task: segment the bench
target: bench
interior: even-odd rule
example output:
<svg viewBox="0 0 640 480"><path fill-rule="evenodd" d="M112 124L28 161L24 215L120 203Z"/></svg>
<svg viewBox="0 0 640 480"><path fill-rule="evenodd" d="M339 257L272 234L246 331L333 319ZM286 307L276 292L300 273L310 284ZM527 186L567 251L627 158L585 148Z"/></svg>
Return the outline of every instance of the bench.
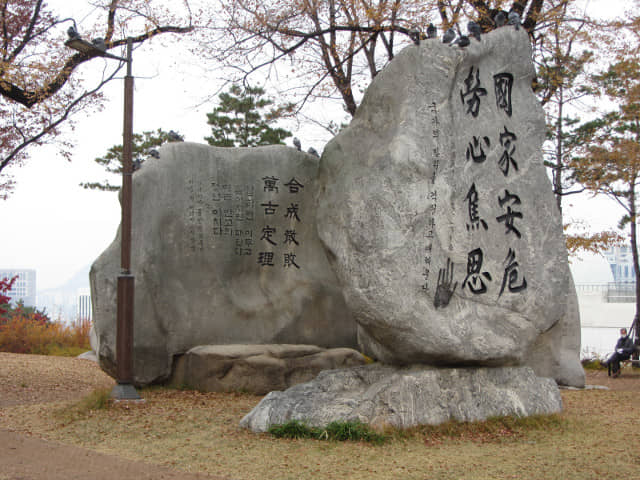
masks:
<svg viewBox="0 0 640 480"><path fill-rule="evenodd" d="M640 366L640 360L633 359L632 357L634 354L639 352L639 350L637 346L636 349L632 356L625 360L620 361L620 369L621 371L624 366ZM608 376L612 376L611 364L608 364Z"/></svg>

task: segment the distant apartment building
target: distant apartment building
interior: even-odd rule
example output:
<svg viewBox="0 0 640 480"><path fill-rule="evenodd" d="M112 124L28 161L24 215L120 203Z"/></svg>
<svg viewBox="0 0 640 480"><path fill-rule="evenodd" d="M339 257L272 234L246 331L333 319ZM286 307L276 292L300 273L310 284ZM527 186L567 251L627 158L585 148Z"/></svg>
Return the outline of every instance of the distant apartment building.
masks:
<svg viewBox="0 0 640 480"><path fill-rule="evenodd" d="M18 277L13 284L11 289L7 294L11 299L11 303L15 305L21 299L25 306L36 307L36 270L30 269L0 269L0 279Z"/></svg>
<svg viewBox="0 0 640 480"><path fill-rule="evenodd" d="M90 321L92 318L92 312L90 290L88 289L78 289L77 304L77 320L84 321Z"/></svg>
<svg viewBox="0 0 640 480"><path fill-rule="evenodd" d="M604 301L610 303L635 303L635 284L636 280L632 252L630 246L618 246L611 248L604 253L605 258L611 271L613 278L613 283L608 284L604 293Z"/></svg>
<svg viewBox="0 0 640 480"><path fill-rule="evenodd" d="M630 246L616 246L618 247L613 247L606 251L604 255L610 267L613 277L615 283L635 283L635 274L633 264L633 258Z"/></svg>

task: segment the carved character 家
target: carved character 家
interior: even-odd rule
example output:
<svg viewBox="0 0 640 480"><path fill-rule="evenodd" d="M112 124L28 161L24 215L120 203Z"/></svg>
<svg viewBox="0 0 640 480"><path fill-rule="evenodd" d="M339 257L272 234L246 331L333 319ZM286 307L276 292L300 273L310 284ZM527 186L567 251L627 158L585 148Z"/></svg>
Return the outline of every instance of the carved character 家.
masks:
<svg viewBox="0 0 640 480"><path fill-rule="evenodd" d="M503 133L500 133L500 143L504 150L499 162L499 166L504 176L508 176L510 166L513 166L516 171L518 170L518 165L513 156L515 152L516 148L514 144L518 137L513 133L507 130L505 125Z"/></svg>

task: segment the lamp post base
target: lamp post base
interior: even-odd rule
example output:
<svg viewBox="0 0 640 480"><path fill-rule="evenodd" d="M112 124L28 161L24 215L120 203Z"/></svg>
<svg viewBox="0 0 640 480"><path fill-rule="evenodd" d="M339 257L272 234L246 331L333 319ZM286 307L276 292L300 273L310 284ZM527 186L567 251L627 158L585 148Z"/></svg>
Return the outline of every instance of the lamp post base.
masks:
<svg viewBox="0 0 640 480"><path fill-rule="evenodd" d="M141 398L132 384L126 383L119 383L114 386L111 392L111 397L116 401L131 401L144 402L144 399Z"/></svg>

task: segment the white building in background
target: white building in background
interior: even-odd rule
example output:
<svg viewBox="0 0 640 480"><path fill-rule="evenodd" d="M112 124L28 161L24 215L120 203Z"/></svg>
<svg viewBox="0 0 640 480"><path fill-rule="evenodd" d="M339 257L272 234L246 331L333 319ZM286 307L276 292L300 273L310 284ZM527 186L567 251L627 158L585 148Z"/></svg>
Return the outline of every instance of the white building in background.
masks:
<svg viewBox="0 0 640 480"><path fill-rule="evenodd" d="M14 306L21 299L25 306L34 307L36 306L36 270L32 269L0 269L0 279L10 279L18 275L18 277L7 294L11 298L11 302Z"/></svg>
<svg viewBox="0 0 640 480"><path fill-rule="evenodd" d="M581 329L581 356L586 357L592 357L594 353L604 357L611 352L619 336L619 329L623 327L630 328L635 315L635 278L628 280L620 280L631 278L626 273L633 270L631 267L632 263L629 249L623 250L621 246L619 251L608 251L605 255L587 254L583 255L581 259L572 258L570 264L576 288L580 313ZM617 283L614 274L620 273Z"/></svg>
<svg viewBox="0 0 640 480"><path fill-rule="evenodd" d="M617 246L610 249L603 254L609 264L613 277L613 283L635 283L635 273L633 263L633 258L630 246Z"/></svg>
<svg viewBox="0 0 640 480"><path fill-rule="evenodd" d="M92 321L92 309L91 302L90 289L85 288L83 289L78 289L77 304L77 320L82 321Z"/></svg>

